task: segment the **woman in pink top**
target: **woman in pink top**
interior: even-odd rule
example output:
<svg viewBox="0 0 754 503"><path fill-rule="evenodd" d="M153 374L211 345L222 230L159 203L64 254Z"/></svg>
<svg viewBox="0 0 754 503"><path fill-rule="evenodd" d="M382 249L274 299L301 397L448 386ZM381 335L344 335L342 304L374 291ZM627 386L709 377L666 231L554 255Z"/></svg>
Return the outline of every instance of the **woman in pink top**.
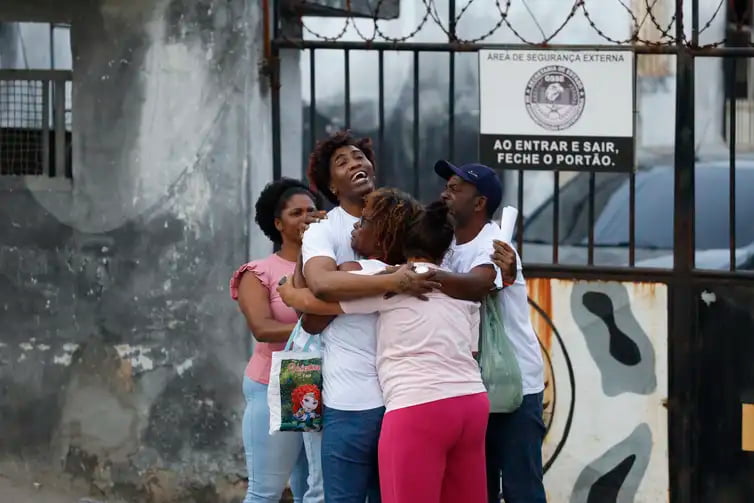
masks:
<svg viewBox="0 0 754 503"><path fill-rule="evenodd" d="M303 289L290 292L283 286L285 298L315 314L346 314L379 312L377 351L377 369L386 407L379 443L379 468L382 503L486 503L485 434L489 409L489 404L478 366L473 356L479 335L479 304L455 299L440 292L429 293L427 301L404 295L389 298L373 297L334 304L319 301ZM410 226L403 244L404 253L410 262L428 268L438 268L452 241L454 232L446 204L440 202L431 204ZM356 227L353 247L368 257L368 246L375 242L373 225Z"/></svg>
<svg viewBox="0 0 754 503"><path fill-rule="evenodd" d="M266 186L256 204L256 222L267 237L280 247L279 251L263 259L250 262L240 267L233 275L230 282L231 297L236 300L256 341L253 354L246 367L243 387L246 403L243 419L242 430L249 480L247 493L244 503L278 503L289 477L295 502L319 503L323 501L318 434L289 432L273 435L269 435L269 412L267 397L272 352L282 350L297 321L297 313L284 304L275 288L281 277L293 274L301 246L301 232L308 218L317 213L317 198L299 181L284 178Z"/></svg>

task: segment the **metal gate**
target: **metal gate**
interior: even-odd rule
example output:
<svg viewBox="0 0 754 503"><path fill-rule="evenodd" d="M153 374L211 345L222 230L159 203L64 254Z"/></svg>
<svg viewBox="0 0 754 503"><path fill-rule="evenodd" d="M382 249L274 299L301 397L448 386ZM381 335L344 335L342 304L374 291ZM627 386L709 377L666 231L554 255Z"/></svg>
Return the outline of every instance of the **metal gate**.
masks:
<svg viewBox="0 0 754 503"><path fill-rule="evenodd" d="M609 35L595 22L594 2L574 1L563 22L547 37L532 12L529 12L542 33L540 40L526 40L512 21L511 8L529 6L524 0L495 2L500 19L490 21L490 30L472 40L461 40L456 27L474 1L458 6L450 0L445 23L432 0L414 2L425 10L416 29L392 38L381 30L378 12L366 20L374 25L368 36L357 29L360 40L344 40L348 27L358 27L357 15L343 15L341 32L330 35L317 34L294 7L302 3L276 2L270 13L274 29L268 55L273 96L274 158L276 176L281 174L281 107L298 107L298 103L280 102L280 51L299 49L307 62L309 103L301 111L304 119L304 151L309 153L316 139L326 136L327 127L333 124L371 135L380 161L380 184L398 185L424 199L440 193L432 175L421 174L439 156L462 163L476 157L476 132L468 116L459 116L459 60L474 58L480 48L518 48L607 50L630 44L639 59L664 56L674 86L674 141L667 162L672 191L667 195L672 221L665 267L661 261L642 261L642 252L652 255L652 245L636 239L647 201L637 200L637 193L653 181L641 167L617 181L592 172L564 184L566 173L556 171L546 180L553 192L535 214L525 209L527 173L524 170L504 173L505 180L516 189L507 193L527 219L548 218L552 226L533 242L526 241L533 225L522 217L516 240L525 263L535 313L552 327L545 330L562 346L566 370L560 388L568 388L568 412L558 412L560 433L545 467L554 471L564 453L579 442L569 437L579 421L589 421L575 405L591 399L575 390L581 364L566 352L569 337L553 323L557 292L574 292L585 285L627 285L630 299L649 283L653 293L656 284L668 292L662 296L647 297L649 303L639 304L650 310L653 297L665 303L661 305L668 335L655 340L666 347L653 353L666 366L667 441L654 436L650 442L667 444L667 483L670 501L678 503L754 501L754 243L744 242L754 227L747 215L753 215L747 140L739 138L748 134L750 58L753 56L751 3L711 0L700 9L699 1L635 0L631 6L618 0L614 9L625 9L633 22L630 36L623 41ZM697 93L711 92L695 86L699 60L716 62L721 71L722 121L705 126L717 131L728 154L723 156L725 166L698 158L695 125ZM604 194L612 185L628 187L623 210L628 214L626 243L621 243L625 264L601 263L603 247L594 225L605 210ZM625 491L638 462L629 455L586 489L577 485L571 491L570 501L615 501ZM437 98L437 93L426 98L421 85L422 62L427 54L442 54L447 86L441 93L446 107L445 120L425 119L422 100ZM373 124L367 127L354 116L352 67L357 58L372 57L375 77ZM386 116L386 104L392 91L386 60L397 57L404 72L411 68L399 118ZM318 72L343 73L342 102L325 118L318 102ZM600 45L549 45L573 20L580 19L604 40ZM568 216L578 213L578 224L586 229L576 244L584 255L578 260L562 260L570 231ZM447 38L442 42L418 42L413 39L426 25L435 24ZM712 250L700 244L708 226L728 239ZM725 24L724 38L708 41L703 34L722 18ZM520 41L514 44L488 43L488 39L502 29ZM339 54L342 68L320 65L319 54ZM612 311L602 318L611 342L622 330L611 321ZM542 235L550 239L546 260L531 260L535 248L541 252ZM577 203L565 202L566 192L580 185L586 193ZM600 421L616 421L622 411L608 408L591 413L606 414ZM721 197L709 208L700 206L710 190ZM583 459L584 466L609 466L607 455L597 460ZM709 222L710 211L724 216L723 220ZM722 259L711 266L706 262L711 255ZM618 395L636 396L637 390L624 390ZM648 64L647 82L652 83L652 64ZM630 370L634 364L624 361L621 372ZM647 465L634 482L641 485ZM432 127L422 127L422 120L433 120ZM660 5L669 8L660 20ZM658 120L662 112L642 120ZM632 314L641 321L643 312Z"/></svg>

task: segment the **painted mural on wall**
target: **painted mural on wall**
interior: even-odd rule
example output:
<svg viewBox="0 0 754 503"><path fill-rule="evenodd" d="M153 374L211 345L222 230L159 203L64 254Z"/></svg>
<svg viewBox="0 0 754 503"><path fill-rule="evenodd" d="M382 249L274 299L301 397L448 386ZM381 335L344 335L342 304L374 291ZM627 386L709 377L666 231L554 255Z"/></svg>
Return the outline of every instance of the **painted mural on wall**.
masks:
<svg viewBox="0 0 754 503"><path fill-rule="evenodd" d="M532 319L544 352L546 369L545 418L547 433L543 449L546 487L549 501L576 503L654 503L666 501L668 493L667 409L663 406L667 393L667 287L663 284L573 281L548 279L529 279L529 288Z"/></svg>

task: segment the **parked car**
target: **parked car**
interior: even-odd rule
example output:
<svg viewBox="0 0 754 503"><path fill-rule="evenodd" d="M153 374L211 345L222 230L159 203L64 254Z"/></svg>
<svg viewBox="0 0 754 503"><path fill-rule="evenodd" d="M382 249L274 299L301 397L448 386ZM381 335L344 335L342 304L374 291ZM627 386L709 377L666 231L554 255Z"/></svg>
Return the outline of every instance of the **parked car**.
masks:
<svg viewBox="0 0 754 503"><path fill-rule="evenodd" d="M665 159L640 165L635 177L635 266L669 268L673 266L674 173L672 161ZM719 159L697 159L695 170L695 265L701 269L729 269L729 160ZM598 173L595 179L594 210L594 263L598 265L628 265L629 233L629 175L624 173ZM588 247L589 173L579 173L560 189L559 208L559 264L587 264ZM754 181L754 158L737 159L735 183L736 219L736 267L740 269L754 269ZM524 222L523 260L528 263L552 263L553 221L553 197L549 197Z"/></svg>

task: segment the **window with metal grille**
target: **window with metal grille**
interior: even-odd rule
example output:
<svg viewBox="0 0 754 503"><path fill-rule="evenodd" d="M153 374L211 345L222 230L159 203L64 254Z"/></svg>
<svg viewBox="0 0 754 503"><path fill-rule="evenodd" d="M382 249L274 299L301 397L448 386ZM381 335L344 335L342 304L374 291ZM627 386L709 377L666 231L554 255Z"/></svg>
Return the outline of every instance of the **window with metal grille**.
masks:
<svg viewBox="0 0 754 503"><path fill-rule="evenodd" d="M70 26L44 23L0 23L0 176L72 177L71 139L72 111L71 102L72 80L72 58L70 46Z"/></svg>

